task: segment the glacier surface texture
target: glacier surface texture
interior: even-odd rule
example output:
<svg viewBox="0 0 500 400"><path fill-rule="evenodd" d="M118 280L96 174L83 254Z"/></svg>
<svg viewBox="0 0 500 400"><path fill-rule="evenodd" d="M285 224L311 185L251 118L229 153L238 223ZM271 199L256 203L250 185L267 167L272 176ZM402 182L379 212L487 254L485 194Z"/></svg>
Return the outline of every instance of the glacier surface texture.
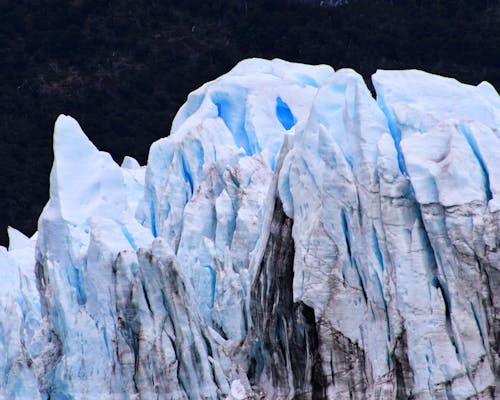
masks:
<svg viewBox="0 0 500 400"><path fill-rule="evenodd" d="M10 248L0 247L0 398L5 399L470 399L499 399L500 341L500 98L490 83L473 86L420 71L379 71L372 76L377 98L373 98L360 75L352 70L294 64L279 60L248 59L238 64L232 71L192 92L173 121L171 135L152 144L146 167L127 156L121 166L90 142L74 119L61 115L54 128L54 163L50 180L50 199L39 218L37 234L30 238L9 227Z"/></svg>

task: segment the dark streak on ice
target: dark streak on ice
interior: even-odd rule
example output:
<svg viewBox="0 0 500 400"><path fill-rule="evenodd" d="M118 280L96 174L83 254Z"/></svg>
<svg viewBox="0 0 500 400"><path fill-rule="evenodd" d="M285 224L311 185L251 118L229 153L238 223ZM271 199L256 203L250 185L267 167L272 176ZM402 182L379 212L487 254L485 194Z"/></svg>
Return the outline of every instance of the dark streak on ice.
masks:
<svg viewBox="0 0 500 400"><path fill-rule="evenodd" d="M248 342L253 343L251 368L248 374L252 383L257 384L262 381L270 380L278 395L286 396L290 394L290 388L294 388L294 398L325 398L325 381L321 368L317 328L314 309L302 303L294 303L292 290L293 276L294 243L292 237L292 229L293 221L284 214L281 202L277 199L270 229L270 234L258 274L253 284L251 295L251 313L253 324L253 330L249 336Z"/></svg>

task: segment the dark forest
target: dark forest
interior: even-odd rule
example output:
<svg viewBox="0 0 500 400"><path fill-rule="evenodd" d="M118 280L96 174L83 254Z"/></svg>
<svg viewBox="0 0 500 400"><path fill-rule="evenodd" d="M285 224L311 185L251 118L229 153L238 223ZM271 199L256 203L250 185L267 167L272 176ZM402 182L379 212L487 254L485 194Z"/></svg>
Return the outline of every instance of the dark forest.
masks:
<svg viewBox="0 0 500 400"><path fill-rule="evenodd" d="M48 198L50 168L52 163L52 129L56 117L62 113L75 117L98 149L109 152L119 164L125 155L132 155L142 164L146 163L149 146L154 140L168 135L172 119L190 91L229 70L240 60L248 57L281 58L291 61L353 68L362 74L371 89L370 76L378 69L416 68L451 77L473 85L485 80L500 88L500 2L491 0L353 0L336 7L325 7L313 2L274 0L234 1L138 0L77 0L67 1L45 0L18 1L0 0L0 244L7 245L6 226L11 225L31 236L36 229L36 220Z"/></svg>

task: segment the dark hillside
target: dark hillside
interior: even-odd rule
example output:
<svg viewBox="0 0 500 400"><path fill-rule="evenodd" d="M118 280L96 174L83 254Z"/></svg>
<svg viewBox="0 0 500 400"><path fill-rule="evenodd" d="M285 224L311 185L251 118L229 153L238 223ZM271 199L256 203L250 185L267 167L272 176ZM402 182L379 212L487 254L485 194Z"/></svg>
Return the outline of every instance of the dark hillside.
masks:
<svg viewBox="0 0 500 400"><path fill-rule="evenodd" d="M118 163L127 154L145 164L150 143L168 134L172 118L191 90L225 72L241 59L249 57L282 58L292 61L354 68L368 80L377 68L393 69L416 68L454 77L464 82L476 84L486 79L498 88L500 83L500 2L492 0L459 1L443 0L352 0L346 5L331 8L310 6L289 0L255 1L85 0L60 1L52 0L0 0L0 244L6 244L6 226L11 225L31 235L36 228L36 219L48 197L48 179L52 160L51 139L53 122L59 113L74 115L97 147L111 153Z"/></svg>

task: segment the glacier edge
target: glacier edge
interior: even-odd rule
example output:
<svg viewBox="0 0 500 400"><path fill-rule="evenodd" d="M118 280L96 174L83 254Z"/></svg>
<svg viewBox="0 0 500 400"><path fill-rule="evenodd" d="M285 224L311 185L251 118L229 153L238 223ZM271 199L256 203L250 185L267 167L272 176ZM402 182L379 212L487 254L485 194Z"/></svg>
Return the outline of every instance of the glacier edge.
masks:
<svg viewBox="0 0 500 400"><path fill-rule="evenodd" d="M475 87L420 71L379 71L372 77L378 99L373 98L360 75L353 70L295 64L280 60L244 59L232 71L192 92L174 119L171 135L152 144L146 167L127 157L121 166L91 143L73 118L60 115L54 129L54 160L49 201L40 217L37 235L29 239L10 227L10 249L0 248L0 266L6 278L0 282L0 398L33 399L245 398L348 399L495 399L500 378L500 158L500 100L494 88L485 82Z"/></svg>

